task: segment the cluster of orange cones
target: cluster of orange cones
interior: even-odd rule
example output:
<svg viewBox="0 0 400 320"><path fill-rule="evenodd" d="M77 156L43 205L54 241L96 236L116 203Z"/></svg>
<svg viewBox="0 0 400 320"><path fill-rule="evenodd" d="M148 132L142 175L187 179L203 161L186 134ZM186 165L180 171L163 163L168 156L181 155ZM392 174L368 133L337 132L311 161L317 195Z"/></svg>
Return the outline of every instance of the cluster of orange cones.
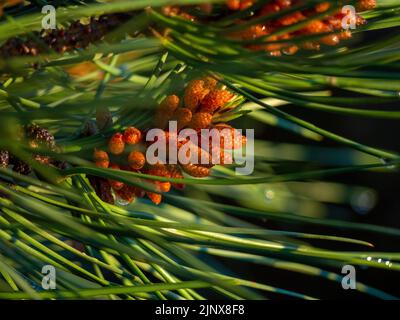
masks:
<svg viewBox="0 0 400 320"><path fill-rule="evenodd" d="M146 156L146 151L155 141L149 142L145 140L143 132L133 127L126 128L124 132L117 132L109 139L107 151L95 148L93 159L97 167L136 172L156 176L180 179L184 177L183 172L195 178L203 178L210 175L210 170L216 164L214 154L218 154L218 164L224 165L232 163L231 155L224 150L241 148L246 142L245 136L235 134L235 129L227 124L219 121L213 121L215 115L225 111L228 103L236 97L233 93L221 87L216 80L210 77L204 77L190 81L186 87L181 98L177 95L169 95L162 101L156 109L153 121L153 128L161 129L164 133L165 145L168 150L168 143L175 142L179 150L184 147L197 158L200 162L192 163L185 163L178 161L172 164L168 161L149 162ZM170 191L171 187L182 189L184 184L147 180L153 185L156 192L146 191L138 187L130 186L119 181L109 179L102 185L101 192L113 192L114 197L129 203L137 197L147 196L153 203L158 204L162 201L162 194ZM188 146L193 142L189 139L179 139L179 132L185 129L193 129L198 135L201 142L202 129L215 129L222 133L218 144L209 142L206 149L204 145ZM177 127L177 132L168 131L167 125L171 121L176 121ZM102 195L102 199L109 199L111 203L112 197ZM207 161L201 163L200 158Z"/></svg>

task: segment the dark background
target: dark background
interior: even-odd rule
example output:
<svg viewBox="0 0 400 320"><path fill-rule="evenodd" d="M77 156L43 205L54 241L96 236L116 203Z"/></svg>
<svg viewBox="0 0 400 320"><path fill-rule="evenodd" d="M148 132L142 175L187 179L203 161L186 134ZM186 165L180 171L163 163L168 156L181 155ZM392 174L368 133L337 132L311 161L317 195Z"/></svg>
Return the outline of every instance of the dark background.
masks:
<svg viewBox="0 0 400 320"><path fill-rule="evenodd" d="M303 109L294 106L292 107L285 107L285 111L302 118L323 128L365 144L393 151L400 152L399 131L399 125L397 121L378 119L372 119L330 114ZM360 185L370 187L376 191L378 196L376 207L364 214L360 214L348 205L342 206L346 213L343 218L349 221L387 226L400 229L400 176L399 172L389 173L364 172L366 171L331 177L325 180L347 184ZM362 294L354 290L343 290L339 283L291 272L287 272L265 267L253 267L249 264L247 274L254 280L267 279L269 284L283 288L289 288L299 292L306 292L313 296L328 299L371 299L368 295ZM302 225L274 224L279 229L314 233L339 235L361 239L369 241L375 245L374 251L388 251L399 252L400 246L400 237L392 237L366 232L359 232L328 228L314 225L310 226ZM357 267L357 280L380 289L395 296L400 297L400 272ZM304 139L270 126L263 126L262 131L258 128L256 135L261 138L278 142L305 143ZM327 140L317 145L336 146L338 145ZM346 250L361 250L358 248L349 246ZM339 219L333 210L331 218ZM331 271L338 273L341 271L335 268ZM279 294L274 298L283 298ZM307 139L307 144L314 144ZM329 249L339 249L332 246ZM270 222L267 227L272 227Z"/></svg>
<svg viewBox="0 0 400 320"><path fill-rule="evenodd" d="M358 213L349 205L339 205L340 213L339 215L332 211L328 218L385 226L400 229L400 174L395 171L391 173L383 173L363 171L324 178L325 181L331 181L345 184L365 186L374 189L377 193L377 203L373 209L363 214ZM364 144L400 153L399 124L396 120L365 118L354 116L347 116L314 111L296 106L286 106L281 109L323 128ZM277 287L289 289L323 299L371 299L371 297L354 290L343 290L340 283L329 281L324 279L276 269L263 266L259 267L249 264L246 267L246 274L249 279L259 281L263 278L269 284ZM285 230L351 237L368 241L375 245L374 251L385 251L399 252L400 246L400 237L375 234L371 232L362 232L323 227L315 225L293 225L268 221L265 226ZM382 290L400 298L400 272L383 270L372 268L356 267L358 281ZM313 142L278 128L264 125L248 119L245 124L248 128L255 128L256 139L260 139L275 142L338 147L337 143L325 139L321 142ZM340 250L349 250L360 251L360 247L354 247L350 246L337 248L333 245L327 246L325 244L324 248ZM243 271L243 264L225 261L232 268ZM340 270L336 267L332 268L320 265L320 267L340 274ZM272 298L287 299L287 297L280 295L273 295ZM334 95L345 95L349 93L337 91ZM393 105L386 109L390 109L397 106ZM383 106L375 106L376 110ZM260 221L252 221L260 225Z"/></svg>

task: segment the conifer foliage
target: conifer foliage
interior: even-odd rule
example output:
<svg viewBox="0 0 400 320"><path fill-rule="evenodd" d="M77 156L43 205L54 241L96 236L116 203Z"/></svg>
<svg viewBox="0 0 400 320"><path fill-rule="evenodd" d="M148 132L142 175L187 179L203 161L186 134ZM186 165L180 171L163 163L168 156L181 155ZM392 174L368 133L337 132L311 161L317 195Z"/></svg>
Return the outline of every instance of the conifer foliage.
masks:
<svg viewBox="0 0 400 320"><path fill-rule="evenodd" d="M320 299L343 296L341 267L349 264L358 270L355 296L394 300L400 293L371 281L372 274L395 280L400 269L399 226L389 222L377 210L382 201L379 185L362 183L371 176L390 180L398 174L400 157L395 141L383 141L375 125L388 130L400 119L398 108L400 82L399 49L400 5L397 0L320 1L286 0L191 0L13 1L0 1L0 299L95 299L258 299L273 298ZM43 29L42 5L55 5L56 29ZM56 290L42 288L42 267L51 265L56 271ZM364 120L374 124L360 135L342 125L347 118L354 119L354 129ZM235 162L238 151L255 166L249 175L239 175L237 169L249 163ZM149 152L162 141L165 148L150 161ZM283 278L290 274L293 284L270 277L272 268ZM305 285L304 278L317 279L324 290ZM191 160L175 159L171 145ZM215 130L219 139L204 138L204 130ZM196 145L188 136L181 138L186 129L202 143ZM374 224L364 223L374 211ZM160 135L149 140L155 128ZM367 219L354 218L358 213Z"/></svg>

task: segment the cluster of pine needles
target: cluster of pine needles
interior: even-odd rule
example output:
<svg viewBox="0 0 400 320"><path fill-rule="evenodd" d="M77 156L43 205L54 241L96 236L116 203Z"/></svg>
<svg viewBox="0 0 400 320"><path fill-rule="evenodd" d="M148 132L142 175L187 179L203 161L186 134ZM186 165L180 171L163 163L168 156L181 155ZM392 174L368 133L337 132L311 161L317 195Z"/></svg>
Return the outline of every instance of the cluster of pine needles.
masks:
<svg viewBox="0 0 400 320"><path fill-rule="evenodd" d="M400 253L382 246L375 248L370 239L383 238L395 244L400 236L400 229L328 218L326 214L338 205L351 206L356 210L367 210L376 193L369 187L333 183L335 175L373 172L384 175L398 174L400 155L394 151L365 144L326 129L284 110L288 106L294 106L307 115L328 114L384 121L400 120L400 111L394 107L399 100L400 69L400 4L395 0L359 1L238 1L166 0L68 1L0 1L0 299L210 299L324 298L319 289L296 284L296 276L320 279L319 286L336 287L338 296L343 293L341 267L349 264L366 271L376 269L386 276L400 271ZM234 166L213 166L202 179L195 175L158 176L149 171L121 170L94 165L93 153L117 133L133 127L145 132L151 125L160 103L170 95L184 96L184 90L192 80L211 78L234 97L224 108L227 112L210 114L208 123L256 123L258 128L269 126L289 133L301 140L303 144L275 143L257 135L253 152L255 170L251 176L236 176ZM168 183L187 186L162 195L164 200L157 206L148 199L139 197L123 205L102 199L98 181L118 182L155 196L162 193L153 186ZM341 28L330 28L344 4L359 6L357 29L344 34ZM358 277L356 291L361 296L396 300L395 295ZM42 7L45 3L56 6L57 30L42 30ZM42 269L46 264L56 268L56 290L44 290ZM293 285L271 276L269 271L277 269L282 276L290 275ZM256 279L249 270L258 270Z"/></svg>

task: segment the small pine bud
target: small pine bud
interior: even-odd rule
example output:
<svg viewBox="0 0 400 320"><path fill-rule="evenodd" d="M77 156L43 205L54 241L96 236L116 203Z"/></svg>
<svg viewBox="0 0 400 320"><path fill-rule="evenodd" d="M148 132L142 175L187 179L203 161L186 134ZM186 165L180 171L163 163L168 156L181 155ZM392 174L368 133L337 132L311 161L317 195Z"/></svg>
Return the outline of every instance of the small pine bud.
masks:
<svg viewBox="0 0 400 320"><path fill-rule="evenodd" d="M26 127L26 135L29 141L30 146L33 148L37 148L41 146L42 146L46 147L50 149L54 149L55 147L55 139L53 135L47 130L38 126L38 125L33 124Z"/></svg>
<svg viewBox="0 0 400 320"><path fill-rule="evenodd" d="M319 13L327 11L331 6L332 5L328 2L324 2L322 3L316 4L315 9L315 11Z"/></svg>
<svg viewBox="0 0 400 320"><path fill-rule="evenodd" d="M108 168L109 164L109 158L108 154L104 151L96 149L95 150L93 155L93 159L94 161L96 166L100 168Z"/></svg>
<svg viewBox="0 0 400 320"><path fill-rule="evenodd" d="M204 87L209 90L213 90L216 86L218 82L215 78L208 76L202 79L204 82Z"/></svg>
<svg viewBox="0 0 400 320"><path fill-rule="evenodd" d="M36 161L43 165L50 165L51 163L51 158L47 156L37 154L33 156Z"/></svg>
<svg viewBox="0 0 400 320"><path fill-rule="evenodd" d="M0 150L0 168L5 168L9 165L10 159L10 155L8 151L6 150Z"/></svg>
<svg viewBox="0 0 400 320"><path fill-rule="evenodd" d="M162 101L158 108L158 110L162 110L162 111L167 113L171 113L171 114L178 108L180 101L179 97L175 95L169 95Z"/></svg>
<svg viewBox="0 0 400 320"><path fill-rule="evenodd" d="M121 189L115 191L116 196L128 203L131 203L135 199L134 192L135 191L133 187L126 185Z"/></svg>
<svg viewBox="0 0 400 320"><path fill-rule="evenodd" d="M132 145L139 143L142 135L140 130L134 127L128 127L124 132L123 136L125 144Z"/></svg>
<svg viewBox="0 0 400 320"><path fill-rule="evenodd" d="M52 166L62 170L66 170L68 167L68 163L66 161L51 159L51 164Z"/></svg>
<svg viewBox="0 0 400 320"><path fill-rule="evenodd" d="M334 34L335 35L329 35L322 38L321 41L324 44L330 46L334 46L340 43L340 37L338 35Z"/></svg>
<svg viewBox="0 0 400 320"><path fill-rule="evenodd" d="M108 179L108 181L111 186L113 190L118 190L122 189L125 185L124 183L116 180ZM110 164L109 167L109 169L120 170L120 167L116 164Z"/></svg>
<svg viewBox="0 0 400 320"><path fill-rule="evenodd" d="M152 165L146 172L147 174L156 176L165 177L170 177L170 173L167 167L163 164L155 164L157 165Z"/></svg>
<svg viewBox="0 0 400 320"><path fill-rule="evenodd" d="M114 198L112 194L111 187L107 180L103 179L101 179L99 183L100 188L99 197L105 202L110 204L114 204Z"/></svg>
<svg viewBox="0 0 400 320"><path fill-rule="evenodd" d="M111 191L111 187L107 180L102 178L90 175L87 176L87 177L91 185L95 191L102 201L112 204L114 203L114 199Z"/></svg>
<svg viewBox="0 0 400 320"><path fill-rule="evenodd" d="M139 198L143 198L145 196L146 192L142 189L138 187L134 187L134 195Z"/></svg>
<svg viewBox="0 0 400 320"><path fill-rule="evenodd" d="M200 105L200 111L203 112L211 113L212 114L219 109L225 105L228 101L232 99L233 95L232 93L226 90L221 90L215 89L205 96Z"/></svg>
<svg viewBox="0 0 400 320"><path fill-rule="evenodd" d="M185 153L185 157L191 160L190 161L190 162L199 163L206 165L210 164L211 158L209 152L197 145L192 142L193 141L187 140L179 149L181 154L184 151L186 151ZM183 146L184 150L183 151L180 148L182 148Z"/></svg>
<svg viewBox="0 0 400 320"><path fill-rule="evenodd" d="M210 176L210 169L207 168L199 165L195 165L190 163L189 164L183 165L181 165L182 169L188 174L194 177L198 177L198 178Z"/></svg>
<svg viewBox="0 0 400 320"><path fill-rule="evenodd" d="M172 118L177 121L177 124L178 130L182 129L187 126L190 122L192 118L192 112L187 108L180 108L175 111L173 116Z"/></svg>
<svg viewBox="0 0 400 320"><path fill-rule="evenodd" d="M178 107L180 102L179 97L175 95L169 95L164 99L156 110L153 123L154 123L155 127L162 129L164 129L167 125L169 120L171 119Z"/></svg>
<svg viewBox="0 0 400 320"><path fill-rule="evenodd" d="M85 124L81 134L82 137L88 137L94 135L98 133L98 129L97 124L93 121L87 121Z"/></svg>
<svg viewBox="0 0 400 320"><path fill-rule="evenodd" d="M162 164L157 164L159 165L154 165L149 168L146 173L150 175L158 176L163 177L170 177L170 172L168 169L168 167ZM161 192L169 192L171 187L171 182L151 181L150 183L154 184L156 189L157 190ZM156 193L147 192L147 194L152 201L156 204L160 203L162 198L161 195L157 195Z"/></svg>
<svg viewBox="0 0 400 320"><path fill-rule="evenodd" d="M213 10L213 4L209 3L202 3L204 4L199 4L199 10L203 13L207 15L211 14Z"/></svg>
<svg viewBox="0 0 400 320"><path fill-rule="evenodd" d="M316 20L309 22L305 27L305 31L311 33L316 33L329 32L330 30L329 26L325 23L323 21L317 20Z"/></svg>
<svg viewBox="0 0 400 320"><path fill-rule="evenodd" d="M289 14L281 18L277 21L277 24L281 26L286 26L294 24L306 18L301 12L295 12L291 14Z"/></svg>
<svg viewBox="0 0 400 320"><path fill-rule="evenodd" d="M188 126L191 128L196 129L204 129L209 127L212 121L212 114L205 112L199 112L194 114L190 123Z"/></svg>
<svg viewBox="0 0 400 320"><path fill-rule="evenodd" d="M13 171L17 172L23 175L29 175L32 171L31 167L26 163L18 159L14 162Z"/></svg>
<svg viewBox="0 0 400 320"><path fill-rule="evenodd" d="M213 127L216 129L220 132L220 147L226 149L239 149L243 147L246 143L246 137L242 135L239 131L236 131L236 129L226 124L218 124Z"/></svg>
<svg viewBox="0 0 400 320"><path fill-rule="evenodd" d="M360 11L370 10L375 8L377 4L376 5L376 0L359 0L357 3L357 10Z"/></svg>
<svg viewBox="0 0 400 320"><path fill-rule="evenodd" d="M171 187L171 183L169 182L164 182L156 181L157 189L161 192L166 193L170 191Z"/></svg>
<svg viewBox="0 0 400 320"><path fill-rule="evenodd" d="M110 111L107 107L102 106L96 109L96 121L97 127L101 130L103 130L112 126L113 122L112 115Z"/></svg>
<svg viewBox="0 0 400 320"><path fill-rule="evenodd" d="M120 133L115 133L112 137L109 142L109 152L115 155L119 155L123 153L125 148L124 136Z"/></svg>
<svg viewBox="0 0 400 320"><path fill-rule="evenodd" d="M146 160L145 156L142 152L138 151L133 151L129 153L128 158L129 167L135 170L139 170L143 168L146 162Z"/></svg>
<svg viewBox="0 0 400 320"><path fill-rule="evenodd" d="M225 152L225 150L219 146L217 145L212 147L211 152L212 160L212 164L224 165L233 163L232 155L229 153Z"/></svg>
<svg viewBox="0 0 400 320"><path fill-rule="evenodd" d="M183 179L184 177L180 169L177 165L169 165L168 168L169 173L171 178L179 179ZM185 185L181 183L172 183L172 186L177 189L181 190L183 189Z"/></svg>
<svg viewBox="0 0 400 320"><path fill-rule="evenodd" d="M173 115L173 112L167 111L162 110L164 109L157 109L154 116L153 123L155 127L161 129L165 129L169 121Z"/></svg>
<svg viewBox="0 0 400 320"><path fill-rule="evenodd" d="M240 8L241 1L239 0L226 0L226 4L229 9L232 10L239 10Z"/></svg>

